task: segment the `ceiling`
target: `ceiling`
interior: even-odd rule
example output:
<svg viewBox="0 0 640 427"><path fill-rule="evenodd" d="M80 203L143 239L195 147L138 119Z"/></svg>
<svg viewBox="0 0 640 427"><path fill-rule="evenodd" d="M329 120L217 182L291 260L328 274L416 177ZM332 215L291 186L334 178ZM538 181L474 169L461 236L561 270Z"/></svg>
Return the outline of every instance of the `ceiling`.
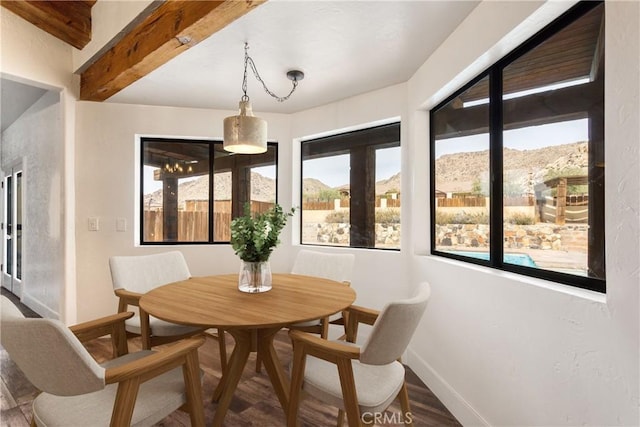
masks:
<svg viewBox="0 0 640 427"><path fill-rule="evenodd" d="M289 92L292 83L285 77L288 70L299 69L306 73L296 92L288 101L281 104L267 94L249 70L248 91L255 112L293 113L407 81L480 1L422 0L404 1L301 1L271 0L256 8L109 98L106 102L218 109L236 109L241 96L244 59L244 42L249 42L249 53L256 64L258 71L270 90L280 96ZM37 99L34 94L41 90L2 79L2 126L3 130Z"/></svg>
<svg viewBox="0 0 640 427"><path fill-rule="evenodd" d="M248 91L254 111L292 113L407 81L479 2L475 1L285 1L271 0L249 12L229 25L108 99L109 102L221 109L236 109L241 95L245 41L249 42L249 53L255 62L259 73L271 91L282 97L289 92L292 83L285 77L288 70L299 69L306 73L296 92L287 102L280 103L268 96L249 70Z"/></svg>
<svg viewBox="0 0 640 427"><path fill-rule="evenodd" d="M1 126L1 131L3 131L12 123L17 119L47 91L47 90L2 78L0 82L0 108L1 116L0 120Z"/></svg>

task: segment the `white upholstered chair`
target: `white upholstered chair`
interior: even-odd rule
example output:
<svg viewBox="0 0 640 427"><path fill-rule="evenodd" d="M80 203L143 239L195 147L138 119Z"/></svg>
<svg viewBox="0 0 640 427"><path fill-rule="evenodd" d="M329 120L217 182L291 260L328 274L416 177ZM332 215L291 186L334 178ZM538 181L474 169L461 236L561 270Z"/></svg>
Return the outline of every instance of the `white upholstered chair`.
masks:
<svg viewBox="0 0 640 427"><path fill-rule="evenodd" d="M355 259L354 254L332 254L308 250L299 250L291 272L295 274L319 277L344 283L346 285L350 285ZM326 318L295 324L291 326L291 328L308 332L319 333L321 337L326 339L328 335L328 327L330 323L341 323L343 313L338 313Z"/></svg>
<svg viewBox="0 0 640 427"><path fill-rule="evenodd" d="M1 301L1 344L33 385L42 392L34 399L32 426L152 426L177 409L186 406L193 426L205 426L198 355L198 347L204 343L204 337L193 337L166 347L157 352L146 350L128 354L124 320L134 313L121 313L68 328L58 321L38 318L27 318L3 295ZM101 365L94 360L81 343L105 335L111 335L116 358Z"/></svg>
<svg viewBox="0 0 640 427"><path fill-rule="evenodd" d="M298 408L303 390L316 398L339 408L338 423L340 426L345 412L350 426L361 426L370 420L362 420L362 414L374 414L384 411L395 398L399 397L406 424L411 424L410 408L405 378L405 368L399 360L409 343L425 310L430 294L430 286L426 283L422 283L412 298L387 304L380 312L355 306L350 307L347 328L347 342L323 340L314 335L294 330L289 332L294 348L291 379L290 404L288 412L288 427L296 426ZM361 347L351 343L357 339L357 323L373 324L372 331Z"/></svg>
<svg viewBox="0 0 640 427"><path fill-rule="evenodd" d="M109 261L114 291L119 300L118 312L125 312L129 310L129 306L137 306L139 313L126 321L126 329L128 333L141 336L143 349L149 349L153 346L175 341L202 332L202 328L193 327L171 323L150 316L139 308L139 299L145 293L159 286L188 279L192 276L182 253L178 251L169 251L164 253L136 256L112 256ZM224 331L218 330L217 335L210 335L218 339L222 369L225 369L227 362Z"/></svg>
<svg viewBox="0 0 640 427"><path fill-rule="evenodd" d="M294 262L291 273L294 274L319 277L344 283L346 286L350 286L355 258L354 254L332 254L304 249L299 251ZM327 339L330 324L344 324L344 313L337 313L328 317L290 325L289 328L307 332L320 334L321 338ZM261 366L261 361L258 357L256 360L256 372L260 372Z"/></svg>

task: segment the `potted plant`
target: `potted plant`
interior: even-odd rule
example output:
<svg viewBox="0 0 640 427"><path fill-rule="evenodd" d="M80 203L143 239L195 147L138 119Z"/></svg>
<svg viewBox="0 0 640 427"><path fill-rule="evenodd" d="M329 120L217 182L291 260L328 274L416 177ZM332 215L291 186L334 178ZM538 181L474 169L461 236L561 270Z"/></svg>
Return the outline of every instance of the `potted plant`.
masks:
<svg viewBox="0 0 640 427"><path fill-rule="evenodd" d="M271 289L271 273L268 260L275 247L280 243L279 234L286 224L288 218L294 214L296 208L292 208L290 212L285 212L280 205L276 204L268 211L253 215L248 201L244 206L244 215L236 218L231 223L231 245L235 252L241 258L241 266L238 286L241 291L254 293L267 291Z"/></svg>

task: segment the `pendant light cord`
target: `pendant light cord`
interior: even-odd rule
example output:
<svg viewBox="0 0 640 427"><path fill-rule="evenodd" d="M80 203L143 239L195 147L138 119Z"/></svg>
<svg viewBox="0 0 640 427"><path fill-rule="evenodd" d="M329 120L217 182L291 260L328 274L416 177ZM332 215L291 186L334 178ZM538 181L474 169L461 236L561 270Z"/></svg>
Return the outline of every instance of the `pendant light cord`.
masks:
<svg viewBox="0 0 640 427"><path fill-rule="evenodd" d="M247 93L247 69L249 65L256 79L261 83L266 93L273 97L279 102L283 102L289 99L289 98L295 91L298 85L298 79L293 77L292 82L292 89L286 96L282 97L278 96L268 89L265 83L259 74L256 66L254 61L248 54L248 50L249 48L248 43L245 43L245 50L244 73L242 88L244 93L242 97L243 102L249 100Z"/></svg>

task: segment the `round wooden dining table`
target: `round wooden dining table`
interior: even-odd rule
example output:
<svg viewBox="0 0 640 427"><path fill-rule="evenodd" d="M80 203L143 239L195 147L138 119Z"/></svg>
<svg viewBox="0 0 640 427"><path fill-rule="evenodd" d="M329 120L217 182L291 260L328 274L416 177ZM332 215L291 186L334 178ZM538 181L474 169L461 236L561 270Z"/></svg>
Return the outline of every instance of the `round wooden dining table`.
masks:
<svg viewBox="0 0 640 427"><path fill-rule="evenodd" d="M284 327L296 323L322 318L346 309L355 301L355 291L346 284L322 278L290 274L273 274L271 291L261 293L245 293L238 290L238 274L196 277L155 288L141 297L140 308L154 317L179 324L222 329L231 334L235 341L235 347L214 396L218 403L213 422L213 426L221 426L251 351L256 351L262 361L283 409L286 415L289 399L289 383L275 350L273 342L276 333Z"/></svg>

